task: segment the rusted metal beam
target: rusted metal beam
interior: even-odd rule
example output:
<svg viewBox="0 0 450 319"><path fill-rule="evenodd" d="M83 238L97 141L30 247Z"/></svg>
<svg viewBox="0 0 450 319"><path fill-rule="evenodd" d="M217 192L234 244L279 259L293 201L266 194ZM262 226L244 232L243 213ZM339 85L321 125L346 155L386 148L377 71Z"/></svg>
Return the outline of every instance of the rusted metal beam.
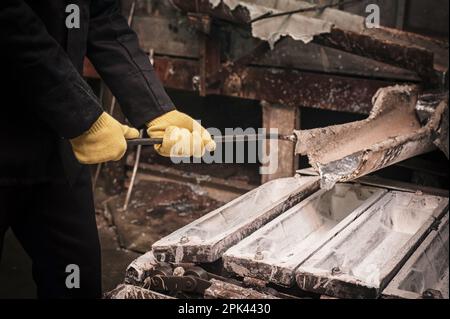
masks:
<svg viewBox="0 0 450 319"><path fill-rule="evenodd" d="M370 98L379 88L389 86L392 82L377 80L361 79L350 77L322 74L295 70L269 69L254 67L249 67L240 74L232 74L224 80L224 85L222 89L223 94L231 96L267 101L271 103L277 103L294 107L300 106L348 112L364 114L368 114L372 107Z"/></svg>
<svg viewBox="0 0 450 319"><path fill-rule="evenodd" d="M410 44L404 41L395 41L402 38L403 33L397 30L393 31L387 28L383 28L378 34L376 30L372 32L355 32L344 28L338 25L333 25L330 33L323 34L315 37L313 41L317 43L344 51L373 59L377 61L416 71L422 78L435 81L434 64L434 58L433 51L418 46L413 42ZM250 26L251 20L250 13L242 6L237 6L233 11L222 2L214 9L208 0L173 0L172 2L179 8L187 12L198 12L209 14L214 17L238 24L243 25ZM422 39L424 44L430 42ZM409 37L407 32L403 38Z"/></svg>
<svg viewBox="0 0 450 319"><path fill-rule="evenodd" d="M372 108L372 97L380 88L389 86L395 83L390 81L376 80L302 71L251 66L238 69L235 73L223 72L218 78L223 84L214 90L215 94L247 99L264 100L270 103L277 103L292 107L307 107L355 113L368 114ZM187 59L155 56L154 68L166 88L188 91L199 91L200 61L192 59ZM85 62L85 76L99 78L91 64Z"/></svg>
<svg viewBox="0 0 450 319"><path fill-rule="evenodd" d="M365 114L369 113L372 107L371 97L381 88L392 85L390 81L375 80L292 70L257 67L247 67L237 73L225 74L222 80L223 84L219 89L218 94L247 99L264 100L270 103L277 103L293 107L303 106L308 107ZM198 76L199 68L199 61L164 57L155 57L155 69L166 87L174 89L192 91L197 90L194 79Z"/></svg>
<svg viewBox="0 0 450 319"><path fill-rule="evenodd" d="M406 69L413 70L424 79L429 81L436 82L437 80L435 76L433 67L434 61L434 56L433 52L421 48L399 44L391 41L375 38L369 35L333 28L330 34L319 35L315 37L314 42L323 45L341 50L347 52Z"/></svg>

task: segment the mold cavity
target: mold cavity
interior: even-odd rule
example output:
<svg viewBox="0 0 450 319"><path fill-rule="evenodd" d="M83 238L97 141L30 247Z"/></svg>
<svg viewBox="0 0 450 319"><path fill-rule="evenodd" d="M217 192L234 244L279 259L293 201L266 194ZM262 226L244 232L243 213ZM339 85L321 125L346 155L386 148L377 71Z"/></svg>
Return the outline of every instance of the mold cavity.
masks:
<svg viewBox="0 0 450 319"><path fill-rule="evenodd" d="M313 179L292 177L293 178L284 178L271 181L244 195L234 200L228 204L210 213L203 218L166 237L167 241L174 241L179 242L180 237L188 237L190 244L203 242L227 233L236 227L243 225L257 218L265 213L278 203L281 203L287 199L289 195L294 194L298 191L300 187L312 181Z"/></svg>
<svg viewBox="0 0 450 319"><path fill-rule="evenodd" d="M345 237L325 247L328 251L326 257L315 264L316 268L323 269L331 272L334 268L338 267L342 273L348 274L369 284L379 285L380 277L383 267L407 242L419 229L432 214L439 204L439 198L431 196L424 196L405 193L394 192L387 194L392 197L384 206L376 207L362 223L349 229Z"/></svg>
<svg viewBox="0 0 450 319"><path fill-rule="evenodd" d="M245 245L238 245L238 250L240 255L254 256L255 252L262 253L265 260L273 260L274 263L285 263L290 260L296 264L300 263L307 255L310 249L327 238L330 231L346 217L370 198L374 193L381 192L379 189L352 184L337 184L334 188L328 191L321 191L311 196L276 219L259 231L255 233L247 240Z"/></svg>
<svg viewBox="0 0 450 319"><path fill-rule="evenodd" d="M399 290L405 290L422 295L426 290L435 290L440 292L443 298L449 299L449 235L449 224L447 223L427 248L423 251L418 259L413 264L408 274L401 282L399 286Z"/></svg>

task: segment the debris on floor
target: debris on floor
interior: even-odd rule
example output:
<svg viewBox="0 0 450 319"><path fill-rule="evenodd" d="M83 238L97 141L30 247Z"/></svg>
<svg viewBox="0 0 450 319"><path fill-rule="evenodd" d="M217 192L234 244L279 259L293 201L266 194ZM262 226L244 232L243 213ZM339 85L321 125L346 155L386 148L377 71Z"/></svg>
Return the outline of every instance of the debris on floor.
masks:
<svg viewBox="0 0 450 319"><path fill-rule="evenodd" d="M106 202L104 209L106 216L109 216L110 221L115 227L121 247L133 251L142 253L148 251L154 242L181 227L199 218L208 212L224 204L209 197L202 189L190 185L173 182L159 181L150 181L140 180L135 186L130 204L126 211L123 210L123 206L125 194L117 196Z"/></svg>

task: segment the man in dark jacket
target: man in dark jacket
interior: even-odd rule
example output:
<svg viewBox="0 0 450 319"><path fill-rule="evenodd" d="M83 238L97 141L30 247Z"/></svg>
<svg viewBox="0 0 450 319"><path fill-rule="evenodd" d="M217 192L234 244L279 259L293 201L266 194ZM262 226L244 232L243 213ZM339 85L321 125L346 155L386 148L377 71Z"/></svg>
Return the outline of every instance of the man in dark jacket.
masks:
<svg viewBox="0 0 450 319"><path fill-rule="evenodd" d="M164 138L163 143L154 148L163 156L201 156L206 149L211 150L216 147L210 135L187 115L177 111L158 80L146 55L139 47L137 37L120 14L118 0L1 0L0 7L1 68L2 72L0 131L0 254L4 232L10 227L33 261L33 276L38 288L38 296L46 298L101 297L100 253L88 166L83 165L121 159L126 149L126 138L137 138L137 130L121 124L102 110L95 96L80 75L84 57L88 57L118 100L127 119L135 128L146 128L150 136ZM80 28L66 27L67 6L74 3L80 10ZM75 274L74 269L79 271L79 286L71 276Z"/></svg>

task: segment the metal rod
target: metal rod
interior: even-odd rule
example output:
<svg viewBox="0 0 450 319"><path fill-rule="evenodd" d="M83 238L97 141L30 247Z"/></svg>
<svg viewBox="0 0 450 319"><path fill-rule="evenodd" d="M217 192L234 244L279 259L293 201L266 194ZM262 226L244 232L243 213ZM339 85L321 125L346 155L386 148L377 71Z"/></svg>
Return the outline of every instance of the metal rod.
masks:
<svg viewBox="0 0 450 319"><path fill-rule="evenodd" d="M142 146L142 144L138 144L137 147L135 160L133 168L133 170L126 196L123 208L124 212L125 211L127 210L132 193L135 182L136 177L140 161ZM143 132L143 130L140 131L140 136L142 136Z"/></svg>
<svg viewBox="0 0 450 319"><path fill-rule="evenodd" d="M239 142L249 142L270 139L274 139L296 142L296 135L284 135L269 133L267 134L257 134L235 135L230 135L216 136L212 137L216 143ZM162 144L163 140L162 138L141 138L135 139L127 140L128 146L134 146L139 145L144 146Z"/></svg>
<svg viewBox="0 0 450 319"><path fill-rule="evenodd" d="M93 191L95 190L102 167L102 163L98 163L100 164L97 164L95 173L93 179L92 183L92 187ZM104 97L104 85L102 84L100 85L100 89L99 96L100 104L103 105Z"/></svg>

